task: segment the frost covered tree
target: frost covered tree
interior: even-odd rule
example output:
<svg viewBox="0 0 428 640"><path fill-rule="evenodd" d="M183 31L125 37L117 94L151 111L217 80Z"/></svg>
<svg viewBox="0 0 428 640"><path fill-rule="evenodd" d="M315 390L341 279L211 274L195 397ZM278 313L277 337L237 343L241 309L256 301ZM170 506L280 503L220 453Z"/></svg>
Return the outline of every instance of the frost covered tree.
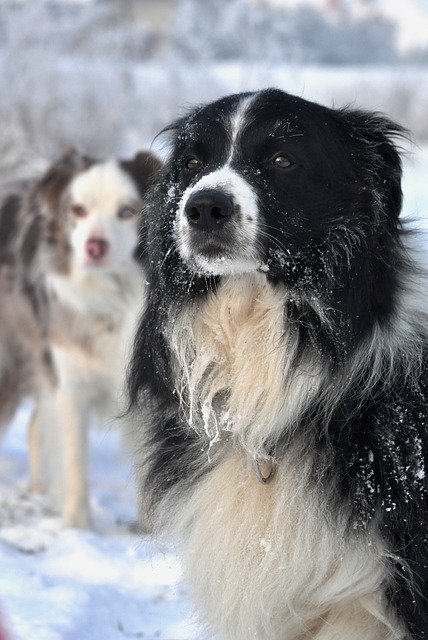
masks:
<svg viewBox="0 0 428 640"><path fill-rule="evenodd" d="M290 61L344 64L375 62L391 62L396 56L394 42L395 29L393 24L380 15L355 17L345 3L337 7L334 13L328 11L324 12L312 6L280 7L263 0L256 3L245 0L229 0L221 5L220 12L218 0L180 0L176 17L170 31L171 40L175 49L189 59L205 59L226 60L242 58L249 60L272 61Z"/></svg>
<svg viewBox="0 0 428 640"><path fill-rule="evenodd" d="M43 1L32 3L19 3L6 1L0 3L0 66L2 89L0 97L0 118L3 124L0 133L0 168L7 167L1 174L25 174L27 164L30 169L38 165L38 158L52 158L67 146L76 145L94 156L113 155L120 152L132 119L130 99L130 86L129 65L143 58L151 44L150 35L143 25L129 22L117 3L78 3Z"/></svg>

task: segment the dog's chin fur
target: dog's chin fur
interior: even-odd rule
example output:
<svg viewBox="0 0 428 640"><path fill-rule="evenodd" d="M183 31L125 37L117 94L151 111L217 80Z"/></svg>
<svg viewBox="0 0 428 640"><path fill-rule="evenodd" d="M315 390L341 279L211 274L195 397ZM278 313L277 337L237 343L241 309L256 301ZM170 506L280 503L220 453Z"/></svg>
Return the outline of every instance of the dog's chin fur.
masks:
<svg viewBox="0 0 428 640"><path fill-rule="evenodd" d="M349 238L357 235L358 209L349 224L326 234L314 254L288 251L276 259L280 240L273 239L265 260L252 272L214 271L200 278L175 257L183 247L167 244L177 240L169 195L182 150L180 138L162 185L153 191L148 211L152 273L148 304L135 344L129 384L144 516L159 537L174 541L181 551L185 575L203 624L223 640L413 640L426 638L427 554L427 493L424 463L426 455L426 366L427 324L426 305L413 261L394 220L401 202L399 157L390 139L383 132L382 152L365 178L388 171L386 192L370 199L371 226L379 216L389 216L377 232L382 236L378 244L369 236L349 244ZM316 118L318 106L269 90L248 101L248 96L235 96L196 112L203 132L219 112L225 123L224 146L231 145L229 163L242 133L229 130L239 122L247 136L283 100L287 117L296 102ZM249 155L241 153L235 163L245 156L242 173L250 180L268 220L272 194L248 167ZM176 205L181 212L189 187L175 179ZM193 140L199 132L191 117L177 128ZM375 264L377 280L365 281L365 264ZM293 224L289 198L282 210L289 229ZM312 243L298 226L300 245ZM376 251L385 251L385 261L378 265ZM360 289L366 297L366 306L358 306ZM365 117L363 127L375 126L380 124ZM326 109L321 122L336 117ZM245 125L245 108L254 109ZM348 287L356 296L347 300Z"/></svg>
<svg viewBox="0 0 428 640"><path fill-rule="evenodd" d="M320 389L322 377L319 359L307 353L296 370L292 367L298 345L290 334L285 332L283 319L284 305L289 293L282 285L274 289L260 273L225 277L216 292L210 293L203 305L195 304L192 309L185 308L172 322L167 336L174 357L175 384L180 396L182 409L188 424L200 434L206 434L211 442L219 441L223 431L228 432L250 452L262 455L266 441L275 442L286 427L291 429L305 406Z"/></svg>
<svg viewBox="0 0 428 640"><path fill-rule="evenodd" d="M209 258L199 254L193 255L185 255L182 256L189 269L197 275L204 276L230 276L244 274L253 274L257 272L261 265L261 261L245 256L238 258L225 256L221 256L214 258Z"/></svg>

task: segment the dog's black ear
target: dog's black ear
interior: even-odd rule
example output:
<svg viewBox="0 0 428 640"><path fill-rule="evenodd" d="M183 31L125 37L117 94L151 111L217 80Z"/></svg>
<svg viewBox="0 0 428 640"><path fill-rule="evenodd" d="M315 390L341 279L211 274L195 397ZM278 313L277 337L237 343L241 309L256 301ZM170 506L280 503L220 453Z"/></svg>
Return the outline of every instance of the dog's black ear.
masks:
<svg viewBox="0 0 428 640"><path fill-rule="evenodd" d="M138 189L141 196L143 196L149 187L155 175L162 168L162 163L156 155L148 151L137 152L133 159L121 161L121 166L131 177L137 186Z"/></svg>
<svg viewBox="0 0 428 640"><path fill-rule="evenodd" d="M348 133L357 149L354 159L358 170L367 175L381 197L384 211L396 221L400 213L402 205L402 191L401 187L402 169L399 141L408 140L408 133L405 129L382 114L362 111L345 109L341 113L345 120Z"/></svg>
<svg viewBox="0 0 428 640"><path fill-rule="evenodd" d="M50 166L46 172L36 184L34 188L33 196L38 206L39 213L44 216L54 216L58 210L62 196L69 183L74 176L88 167L92 161L88 158L82 155L75 148L70 148L55 162Z"/></svg>

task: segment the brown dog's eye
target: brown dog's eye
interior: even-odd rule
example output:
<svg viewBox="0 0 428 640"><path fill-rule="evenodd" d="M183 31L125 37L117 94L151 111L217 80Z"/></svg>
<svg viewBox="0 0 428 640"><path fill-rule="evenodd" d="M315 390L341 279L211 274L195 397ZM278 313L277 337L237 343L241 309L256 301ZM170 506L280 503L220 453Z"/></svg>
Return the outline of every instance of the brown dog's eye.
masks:
<svg viewBox="0 0 428 640"><path fill-rule="evenodd" d="M82 205L72 205L70 209L71 213L76 217L81 217L79 218L85 217L89 214L86 208Z"/></svg>
<svg viewBox="0 0 428 640"><path fill-rule="evenodd" d="M135 208L128 206L126 206L119 209L118 214L117 214L120 219L129 219L136 216L138 212Z"/></svg>
<svg viewBox="0 0 428 640"><path fill-rule="evenodd" d="M285 169L290 168L294 164L290 159L285 156L281 155L278 155L272 159L272 164L277 167L281 169Z"/></svg>

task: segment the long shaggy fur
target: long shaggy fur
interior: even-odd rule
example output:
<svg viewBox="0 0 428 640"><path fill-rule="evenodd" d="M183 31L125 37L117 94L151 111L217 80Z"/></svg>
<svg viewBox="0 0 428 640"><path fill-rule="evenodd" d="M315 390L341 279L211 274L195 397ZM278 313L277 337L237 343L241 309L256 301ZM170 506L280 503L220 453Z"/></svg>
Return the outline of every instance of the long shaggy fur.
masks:
<svg viewBox="0 0 428 640"><path fill-rule="evenodd" d="M425 471L427 460L427 320L423 299L423 274L416 269L401 221L401 163L394 139L404 132L381 115L348 110L332 110L274 90L228 97L194 111L171 127L175 135L171 157L147 201L144 241L148 258L149 300L136 340L129 380L134 435L138 438L137 465L145 516L159 535L174 540L181 550L186 577L202 621L221 638L271 640L385 640L424 639L428 632L428 504ZM233 204L233 213L208 234L189 223L188 198L207 191L210 198L226 194ZM255 194L249 213L248 194ZM278 155L285 170L276 167Z"/></svg>

